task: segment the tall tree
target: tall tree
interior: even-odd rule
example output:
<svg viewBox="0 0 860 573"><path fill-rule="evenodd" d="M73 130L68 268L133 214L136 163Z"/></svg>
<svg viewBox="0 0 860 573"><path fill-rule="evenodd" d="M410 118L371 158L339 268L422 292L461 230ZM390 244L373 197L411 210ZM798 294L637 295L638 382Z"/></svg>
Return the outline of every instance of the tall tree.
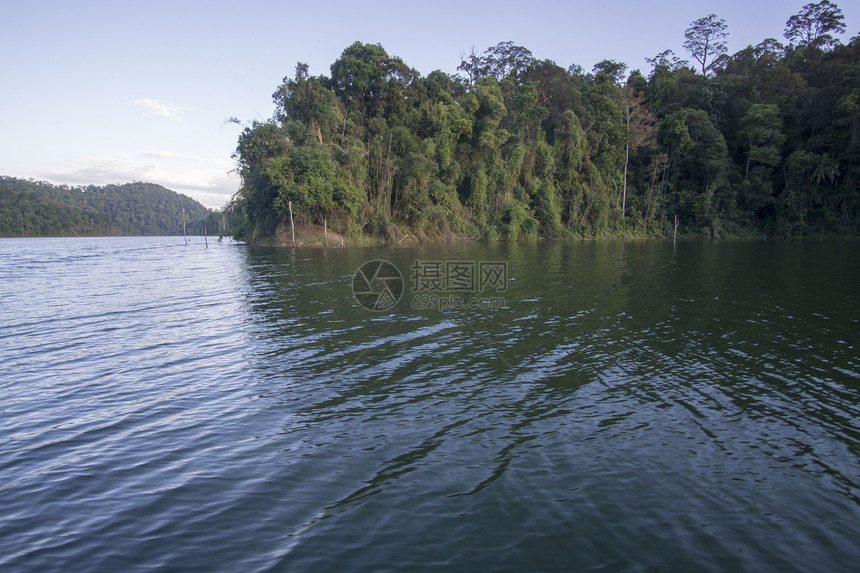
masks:
<svg viewBox="0 0 860 573"><path fill-rule="evenodd" d="M622 113L622 117L626 125L625 156L623 178L622 203L622 218L626 210L627 183L628 177L628 167L631 148L634 150L640 147L653 144L655 137L654 125L657 117L646 107L644 95L637 92L629 83L617 92L618 103Z"/></svg>
<svg viewBox="0 0 860 573"><path fill-rule="evenodd" d="M383 112L389 91L401 96L402 88L412 80L413 73L399 57L390 57L380 44L364 44L356 42L343 51L339 59L331 65L331 81L336 94L345 102L356 102L361 111L369 118Z"/></svg>
<svg viewBox="0 0 860 573"><path fill-rule="evenodd" d="M615 84L619 84L623 81L625 73L627 69L627 65L621 62L606 59L596 63L593 67L593 73L597 81L601 81L607 79Z"/></svg>
<svg viewBox="0 0 860 573"><path fill-rule="evenodd" d="M535 62L531 51L524 47L515 45L510 41L505 41L487 49L480 57L476 55L473 47L468 57L461 56L461 62L457 69L467 74L467 84L474 85L480 77L494 76L500 81L509 75L520 76Z"/></svg>
<svg viewBox="0 0 860 573"><path fill-rule="evenodd" d="M320 144L329 143L328 138L325 142L323 137L338 131L344 120L342 105L332 90L323 85L328 79L323 77L309 77L307 64L298 63L296 67L295 79L286 78L273 95L273 99L276 105L275 118L284 125L290 122L298 122L303 125L299 128L295 127L289 131L295 135L294 139L301 143L308 139L316 140Z"/></svg>
<svg viewBox="0 0 860 573"><path fill-rule="evenodd" d="M749 176L750 167L753 162L759 163L771 167L777 166L781 159L781 145L785 142L785 137L782 133L782 124L779 114L778 106L771 104L753 104L740 122L740 133L748 141L748 153L745 171L745 177Z"/></svg>
<svg viewBox="0 0 860 573"><path fill-rule="evenodd" d="M830 32L843 33L846 29L844 22L844 17L839 7L827 0L823 0L817 4L812 3L805 5L799 13L790 17L786 24L784 35L788 40L801 46L812 46L822 48L833 46L839 42L832 36Z"/></svg>
<svg viewBox="0 0 860 573"><path fill-rule="evenodd" d="M504 41L485 51L484 59L490 74L501 80L512 74L516 76L520 75L533 63L534 59L531 51L524 47L515 45L510 41Z"/></svg>
<svg viewBox="0 0 860 573"><path fill-rule="evenodd" d="M685 32L685 39L684 46L701 65L703 75L707 75L708 62L714 60L727 51L725 40L728 36L726 22L713 14L695 20Z"/></svg>

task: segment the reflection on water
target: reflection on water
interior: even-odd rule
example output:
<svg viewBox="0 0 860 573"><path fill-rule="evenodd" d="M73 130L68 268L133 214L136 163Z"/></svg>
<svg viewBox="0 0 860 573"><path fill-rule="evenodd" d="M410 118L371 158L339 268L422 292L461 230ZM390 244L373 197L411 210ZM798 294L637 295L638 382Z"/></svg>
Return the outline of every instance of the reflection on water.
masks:
<svg viewBox="0 0 860 573"><path fill-rule="evenodd" d="M622 241L444 245L391 249L277 249L215 244L208 250L178 248L167 240L84 240L67 245L23 241L2 243L3 346L0 357L0 443L0 544L17 549L0 557L0 567L12 569L138 567L318 570L416 568L563 570L588 568L698 570L850 570L860 556L855 541L860 529L858 293L860 245L850 242L782 242L678 243ZM366 260L390 260L406 278L415 260L507 261L509 278L505 309L416 312L405 297L391 313L373 313L360 308L350 290L353 274Z"/></svg>

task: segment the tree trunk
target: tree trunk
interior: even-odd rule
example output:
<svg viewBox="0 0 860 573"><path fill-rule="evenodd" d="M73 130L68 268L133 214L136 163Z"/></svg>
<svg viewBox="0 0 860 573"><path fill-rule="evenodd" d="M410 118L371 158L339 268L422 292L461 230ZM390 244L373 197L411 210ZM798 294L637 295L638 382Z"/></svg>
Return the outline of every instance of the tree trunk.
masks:
<svg viewBox="0 0 860 573"><path fill-rule="evenodd" d="M293 216L291 205L291 199L288 203L291 227L292 243L293 247L295 247L296 246L295 239L294 227Z"/></svg>
<svg viewBox="0 0 860 573"><path fill-rule="evenodd" d="M622 201L622 219L625 215L626 205L626 198L627 178L628 172L629 152L629 143L626 147L626 152L624 170L623 190Z"/></svg>
<svg viewBox="0 0 860 573"><path fill-rule="evenodd" d="M313 123L316 135L319 143L323 145L323 141L319 119L316 117L313 118Z"/></svg>

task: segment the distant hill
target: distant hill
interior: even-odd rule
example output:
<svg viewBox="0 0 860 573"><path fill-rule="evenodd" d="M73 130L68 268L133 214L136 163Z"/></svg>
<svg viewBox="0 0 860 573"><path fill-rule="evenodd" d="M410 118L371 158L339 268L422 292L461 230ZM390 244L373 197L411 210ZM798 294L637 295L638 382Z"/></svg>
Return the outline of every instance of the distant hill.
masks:
<svg viewBox="0 0 860 573"><path fill-rule="evenodd" d="M0 176L0 237L94 236L111 235L181 235L183 231L183 210L184 206L187 235L201 234L205 219L212 218L213 212L194 200L156 184L140 182L116 185L76 187L58 186L43 182Z"/></svg>

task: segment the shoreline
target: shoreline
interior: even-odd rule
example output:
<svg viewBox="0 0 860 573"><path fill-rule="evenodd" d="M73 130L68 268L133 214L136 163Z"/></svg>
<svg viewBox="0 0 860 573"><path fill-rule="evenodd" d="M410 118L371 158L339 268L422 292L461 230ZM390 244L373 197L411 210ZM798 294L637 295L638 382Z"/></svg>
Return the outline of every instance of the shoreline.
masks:
<svg viewBox="0 0 860 573"><path fill-rule="evenodd" d="M612 241L616 240L631 241L674 241L678 242L703 241L713 242L730 241L764 241L775 240L780 241L803 240L843 240L860 239L858 236L826 234L822 236L817 235L779 236L756 232L737 234L725 234L715 238L702 235L692 235L680 236L675 240L671 236L659 235L612 234L581 236L520 238L515 240L477 238L452 233L447 236L421 237L411 234L400 235L394 239L388 239L366 236L351 239L342 234L328 230L328 240L326 241L323 226L305 225L296 226L294 245L289 227L281 225L274 234L247 240L235 240L251 246L260 247L299 248L388 247L392 248L463 243L532 243L566 241Z"/></svg>

